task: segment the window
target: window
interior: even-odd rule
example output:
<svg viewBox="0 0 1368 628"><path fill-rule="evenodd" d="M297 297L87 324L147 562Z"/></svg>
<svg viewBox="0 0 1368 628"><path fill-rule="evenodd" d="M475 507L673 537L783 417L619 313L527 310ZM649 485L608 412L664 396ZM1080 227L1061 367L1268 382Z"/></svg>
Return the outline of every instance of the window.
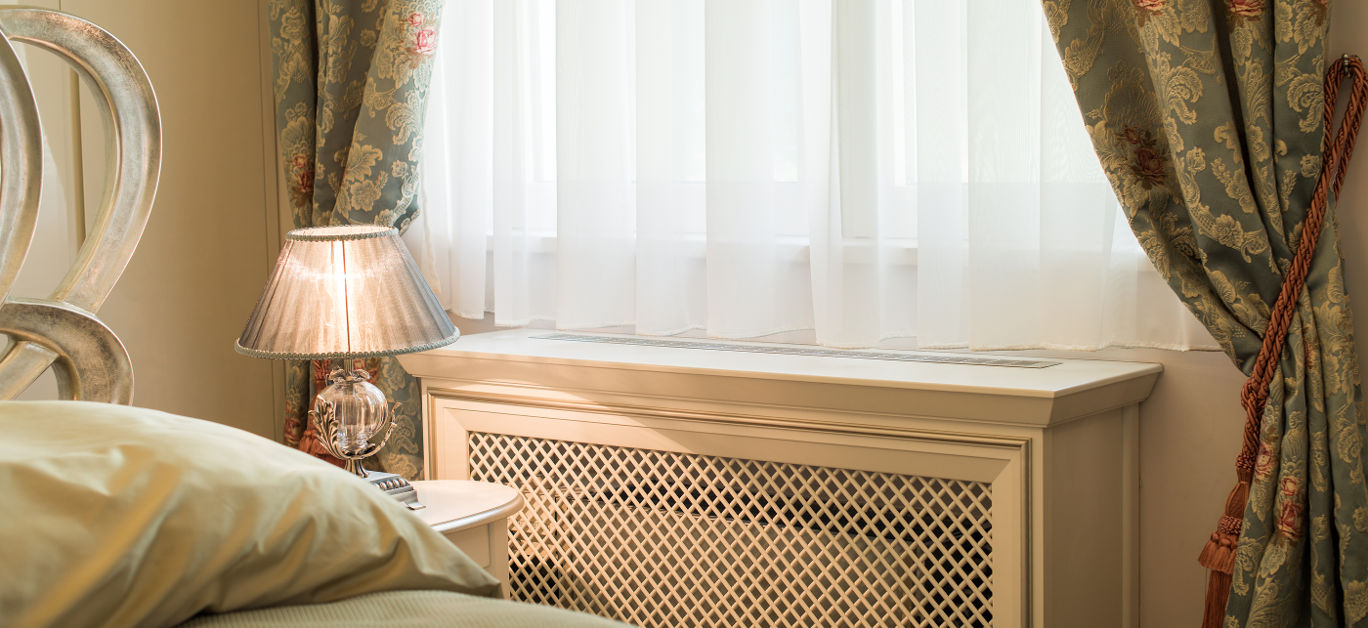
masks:
<svg viewBox="0 0 1368 628"><path fill-rule="evenodd" d="M500 325L550 321L565 329L626 325L641 334L673 334L694 330L716 337L747 338L793 330L813 330L819 343L835 346L874 346L893 338L914 338L923 346L992 348L1034 346L1099 347L1117 343L1185 347L1197 325L1157 277L1131 236L1098 163L1036 1L597 0L589 1L480 0L447 3L424 141L424 206L408 238L448 307L468 318L492 311Z"/></svg>

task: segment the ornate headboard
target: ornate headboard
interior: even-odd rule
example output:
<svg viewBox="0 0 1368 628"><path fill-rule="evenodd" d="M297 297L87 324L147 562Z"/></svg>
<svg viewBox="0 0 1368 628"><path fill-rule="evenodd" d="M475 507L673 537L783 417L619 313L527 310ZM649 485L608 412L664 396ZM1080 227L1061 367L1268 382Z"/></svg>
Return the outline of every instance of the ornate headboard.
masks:
<svg viewBox="0 0 1368 628"><path fill-rule="evenodd" d="M149 79L136 57L110 33L79 17L56 11L24 7L0 8L0 112L0 218L0 331L15 340L0 360L0 400L16 397L52 365L62 398L129 404L133 395L133 373L128 354L119 339L95 315L128 263L140 239L155 196L161 160L161 132L157 100ZM33 92L12 43L27 43L49 51L70 64L93 91L106 123L106 191L102 206L69 271L48 299L9 298L9 292L33 239L41 185L42 133Z"/></svg>

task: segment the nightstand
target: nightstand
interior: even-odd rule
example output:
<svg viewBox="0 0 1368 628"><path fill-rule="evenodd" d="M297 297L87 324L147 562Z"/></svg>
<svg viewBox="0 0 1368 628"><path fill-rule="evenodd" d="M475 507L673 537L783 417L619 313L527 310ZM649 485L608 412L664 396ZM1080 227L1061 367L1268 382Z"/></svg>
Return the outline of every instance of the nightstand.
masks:
<svg viewBox="0 0 1368 628"><path fill-rule="evenodd" d="M509 569L507 518L523 508L524 502L520 493L511 487L492 483L458 480L413 481L420 502L427 507L413 513L444 535L484 569L504 583L503 594L506 598Z"/></svg>

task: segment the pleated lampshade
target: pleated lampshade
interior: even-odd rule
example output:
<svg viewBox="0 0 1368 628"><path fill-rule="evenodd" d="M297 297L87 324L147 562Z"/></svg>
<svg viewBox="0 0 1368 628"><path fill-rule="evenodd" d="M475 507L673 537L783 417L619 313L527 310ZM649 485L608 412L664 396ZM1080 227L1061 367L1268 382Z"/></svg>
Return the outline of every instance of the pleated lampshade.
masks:
<svg viewBox="0 0 1368 628"><path fill-rule="evenodd" d="M289 232L272 274L236 345L237 352L254 357L285 359L322 359L383 356L427 350L452 343L460 334L441 307L394 228L367 225L305 228Z"/></svg>

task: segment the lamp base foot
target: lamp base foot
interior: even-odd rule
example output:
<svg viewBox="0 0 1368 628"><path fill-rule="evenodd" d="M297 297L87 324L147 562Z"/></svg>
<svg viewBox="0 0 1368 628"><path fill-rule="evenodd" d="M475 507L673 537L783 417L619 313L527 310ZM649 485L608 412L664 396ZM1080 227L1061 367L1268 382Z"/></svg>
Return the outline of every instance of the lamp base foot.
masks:
<svg viewBox="0 0 1368 628"><path fill-rule="evenodd" d="M419 510L427 507L419 502L416 490L405 478L396 474L376 471L367 471L364 477L369 482L395 499L403 503L411 510Z"/></svg>

